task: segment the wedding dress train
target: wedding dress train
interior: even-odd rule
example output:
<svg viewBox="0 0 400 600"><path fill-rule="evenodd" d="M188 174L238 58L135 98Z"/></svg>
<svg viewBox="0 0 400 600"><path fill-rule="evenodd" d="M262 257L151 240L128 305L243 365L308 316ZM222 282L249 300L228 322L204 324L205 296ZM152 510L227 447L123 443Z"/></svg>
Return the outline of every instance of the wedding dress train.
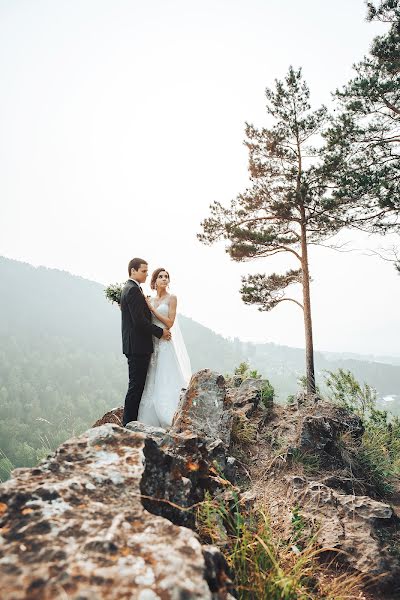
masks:
<svg viewBox="0 0 400 600"><path fill-rule="evenodd" d="M172 337L171 341L154 338L154 351L151 358L145 386L139 406L138 421L150 425L165 428L170 426L179 401L181 388L187 388L191 375L190 361L180 329L177 315L171 331ZM157 307L157 312L167 316L169 311L169 297ZM164 324L152 315L153 323L165 329Z"/></svg>

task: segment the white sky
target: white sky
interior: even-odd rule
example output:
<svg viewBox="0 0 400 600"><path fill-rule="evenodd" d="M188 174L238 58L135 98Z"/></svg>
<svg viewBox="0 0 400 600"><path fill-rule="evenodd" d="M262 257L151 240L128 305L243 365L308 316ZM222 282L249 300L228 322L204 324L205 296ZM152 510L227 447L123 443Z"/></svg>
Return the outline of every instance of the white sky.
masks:
<svg viewBox="0 0 400 600"><path fill-rule="evenodd" d="M242 304L238 292L241 274L295 267L294 263L281 259L245 264L231 263L221 244L210 248L201 245L195 237L213 199L226 203L247 186L247 152L243 145L245 120L261 126L265 121L264 88L285 75L289 65L302 66L315 104L330 102L330 92L349 80L352 63L362 58L373 36L386 26L366 23L363 0L201 0L0 0L0 254L37 265L59 268L104 283L126 280L126 263L136 254L148 260L151 269L164 265L170 272L180 311L225 336L304 347L302 314L296 306L287 302L267 314ZM399 354L399 312L400 278L389 263L357 253L339 254L323 248L311 250L314 339L316 349L370 353ZM355 247L365 244L365 240L356 240Z"/></svg>

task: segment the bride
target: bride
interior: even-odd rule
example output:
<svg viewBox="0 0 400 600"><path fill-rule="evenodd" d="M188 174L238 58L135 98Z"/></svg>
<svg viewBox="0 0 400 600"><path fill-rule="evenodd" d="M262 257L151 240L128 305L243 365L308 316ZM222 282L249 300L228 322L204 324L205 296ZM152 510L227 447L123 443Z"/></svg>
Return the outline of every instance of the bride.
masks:
<svg viewBox="0 0 400 600"><path fill-rule="evenodd" d="M171 341L154 338L154 351L152 355L147 375L145 386L139 406L138 421L150 425L165 428L170 426L179 401L181 388L187 388L191 375L190 361L179 326L176 313L177 307L177 297L167 292L170 281L169 273L163 268L158 268L153 272L151 280L151 289L156 290L156 297L146 299L152 314L153 323L163 328L171 329L172 336Z"/></svg>

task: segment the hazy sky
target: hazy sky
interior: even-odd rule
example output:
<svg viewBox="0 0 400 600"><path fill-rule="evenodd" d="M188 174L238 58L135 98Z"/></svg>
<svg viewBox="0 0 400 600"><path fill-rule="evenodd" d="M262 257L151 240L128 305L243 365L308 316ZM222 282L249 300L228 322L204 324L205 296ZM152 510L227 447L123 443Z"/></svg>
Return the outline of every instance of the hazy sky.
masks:
<svg viewBox="0 0 400 600"><path fill-rule="evenodd" d="M315 104L330 103L330 92L350 78L352 64L364 55L373 36L386 29L384 25L366 23L363 0L205 0L195 2L191 0L0 0L0 255L64 270L104 283L125 281L127 261L136 254L148 260L151 269L164 265L171 273L173 291L177 292L180 311L226 336L304 347L302 311L289 302L265 314L242 304L238 292L241 274L272 271L296 266L289 260L271 260L245 264L231 263L222 244L209 248L200 244L195 237L213 199L226 203L247 185L247 152L243 145L245 120L261 126L265 121L265 88L284 75L289 65L302 66ZM339 254L325 248L311 250L312 298L315 348L366 353L400 353L400 327L399 316L400 278L389 263L358 253ZM380 240L357 239L353 247L381 246Z"/></svg>

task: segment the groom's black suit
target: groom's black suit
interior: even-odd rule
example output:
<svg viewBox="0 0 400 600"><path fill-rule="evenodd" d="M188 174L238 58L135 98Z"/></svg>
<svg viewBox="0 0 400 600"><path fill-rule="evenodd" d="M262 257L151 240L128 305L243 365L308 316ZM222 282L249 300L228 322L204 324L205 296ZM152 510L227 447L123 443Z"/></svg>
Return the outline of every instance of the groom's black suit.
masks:
<svg viewBox="0 0 400 600"><path fill-rule="evenodd" d="M152 324L151 313L148 307L142 291L138 283L130 279L124 285L121 296L122 334L123 353L127 356L129 371L129 385L125 400L123 419L124 426L129 422L137 419L140 402L145 384L149 364L153 348L152 335L161 338L164 329Z"/></svg>

